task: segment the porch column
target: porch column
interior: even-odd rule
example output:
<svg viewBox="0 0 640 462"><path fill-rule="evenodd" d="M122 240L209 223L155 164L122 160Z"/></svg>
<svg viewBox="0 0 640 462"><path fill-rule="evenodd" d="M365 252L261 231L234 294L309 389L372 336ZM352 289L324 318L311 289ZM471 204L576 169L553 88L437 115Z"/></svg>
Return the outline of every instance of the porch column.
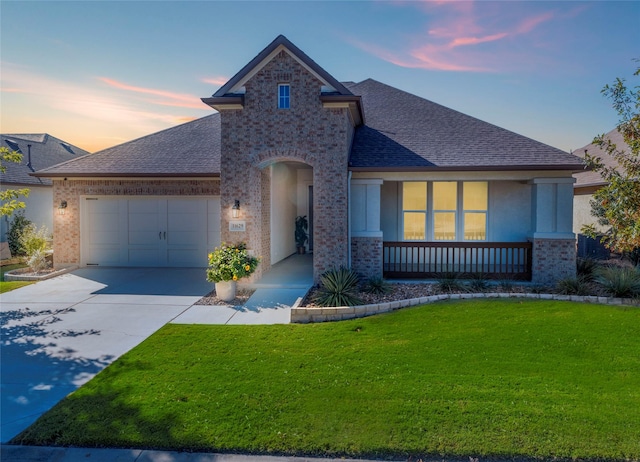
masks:
<svg viewBox="0 0 640 462"><path fill-rule="evenodd" d="M351 268L364 278L382 277L382 267L383 235L380 225L380 191L383 179L351 179L350 216Z"/></svg>
<svg viewBox="0 0 640 462"><path fill-rule="evenodd" d="M531 237L533 244L532 278L533 282L543 284L554 284L560 279L576 276L576 237L573 231L573 188L574 178L537 178L529 182L532 186L532 215L533 233Z"/></svg>

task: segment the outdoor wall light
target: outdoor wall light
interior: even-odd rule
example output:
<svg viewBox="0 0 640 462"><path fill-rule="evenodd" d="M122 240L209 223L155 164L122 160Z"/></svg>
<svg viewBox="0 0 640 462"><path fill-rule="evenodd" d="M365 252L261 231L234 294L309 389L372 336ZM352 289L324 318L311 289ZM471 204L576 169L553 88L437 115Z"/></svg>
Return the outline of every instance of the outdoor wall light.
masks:
<svg viewBox="0 0 640 462"><path fill-rule="evenodd" d="M234 204L232 207L232 217L235 218L239 218L240 204L239 200L235 200Z"/></svg>
<svg viewBox="0 0 640 462"><path fill-rule="evenodd" d="M63 201L65 200L61 201L58 207L58 211L59 215L63 215L65 214L65 210L67 207L67 201Z"/></svg>

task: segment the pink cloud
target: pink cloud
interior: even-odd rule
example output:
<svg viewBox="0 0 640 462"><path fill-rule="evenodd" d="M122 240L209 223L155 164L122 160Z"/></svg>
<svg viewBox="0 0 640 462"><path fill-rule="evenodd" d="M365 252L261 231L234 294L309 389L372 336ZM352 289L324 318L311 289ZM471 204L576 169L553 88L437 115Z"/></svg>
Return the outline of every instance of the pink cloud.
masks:
<svg viewBox="0 0 640 462"><path fill-rule="evenodd" d="M105 77L99 77L98 79L109 86L123 90L139 93L163 97L169 99L164 101L159 101L155 100L150 102L162 105L192 108L200 109L204 109L199 97L193 95L183 94L148 88L135 86L127 84Z"/></svg>
<svg viewBox="0 0 640 462"><path fill-rule="evenodd" d="M542 24L557 18L557 13L552 10L532 15L517 3L483 2L445 0L414 2L393 2L399 6L417 7L426 14L426 32L405 40L406 45L393 51L379 46L352 41L355 45L376 56L399 66L432 70L463 72L492 72L523 67L522 54L509 52L510 46L517 40L519 49L528 46L535 46L536 42L531 36Z"/></svg>
<svg viewBox="0 0 640 462"><path fill-rule="evenodd" d="M225 84L229 79L229 78L222 76L217 76L219 77L206 78L202 78L201 80L202 82L218 86L221 86Z"/></svg>

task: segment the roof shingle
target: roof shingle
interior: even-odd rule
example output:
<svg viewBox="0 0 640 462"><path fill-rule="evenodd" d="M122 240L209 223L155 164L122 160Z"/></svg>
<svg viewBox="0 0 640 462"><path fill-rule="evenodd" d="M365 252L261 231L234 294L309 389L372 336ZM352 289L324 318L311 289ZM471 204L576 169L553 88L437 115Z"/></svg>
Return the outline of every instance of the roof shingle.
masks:
<svg viewBox="0 0 640 462"><path fill-rule="evenodd" d="M36 185L52 185L51 180L44 178L39 178L29 175L35 171L53 166L88 154L87 151L47 134L2 134L1 139L1 145L9 149L15 149L22 153L22 159L20 163L6 162L2 164L6 167L6 172L0 174L0 183L5 184ZM31 169L29 165L29 150L28 145L30 145L31 159Z"/></svg>
<svg viewBox="0 0 640 462"><path fill-rule="evenodd" d="M205 177L220 175L220 114L216 113L205 117L174 127L113 147L39 171L34 175L45 177L75 176L122 177L176 177L180 176Z"/></svg>
<svg viewBox="0 0 640 462"><path fill-rule="evenodd" d="M577 157L558 149L539 142L371 79L362 82L345 84L355 95L361 95L367 123L356 130L349 166L355 170L428 170L432 169L461 170L581 169L583 164Z"/></svg>

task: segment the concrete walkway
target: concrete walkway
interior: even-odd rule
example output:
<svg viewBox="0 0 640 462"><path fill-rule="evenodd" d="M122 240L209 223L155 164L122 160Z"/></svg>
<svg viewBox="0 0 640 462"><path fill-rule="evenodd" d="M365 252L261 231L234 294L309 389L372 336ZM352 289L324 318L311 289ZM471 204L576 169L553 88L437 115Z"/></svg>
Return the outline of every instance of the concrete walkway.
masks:
<svg viewBox="0 0 640 462"><path fill-rule="evenodd" d="M245 284L241 286L255 291L243 306L210 306L195 305L170 322L179 324L290 324L291 307L297 302L304 297L313 284L313 257L309 254L303 255L294 255L272 266L268 272L255 284Z"/></svg>
<svg viewBox="0 0 640 462"><path fill-rule="evenodd" d="M243 307L192 305L212 290L212 284L205 280L203 268L85 268L0 295L0 326L2 331L0 401L0 442L8 442L64 397L81 386L116 359L140 343L168 322L188 324L265 324L290 323L291 306L306 293L312 283L312 256L295 256L273 266L259 283L250 287L258 289Z"/></svg>

